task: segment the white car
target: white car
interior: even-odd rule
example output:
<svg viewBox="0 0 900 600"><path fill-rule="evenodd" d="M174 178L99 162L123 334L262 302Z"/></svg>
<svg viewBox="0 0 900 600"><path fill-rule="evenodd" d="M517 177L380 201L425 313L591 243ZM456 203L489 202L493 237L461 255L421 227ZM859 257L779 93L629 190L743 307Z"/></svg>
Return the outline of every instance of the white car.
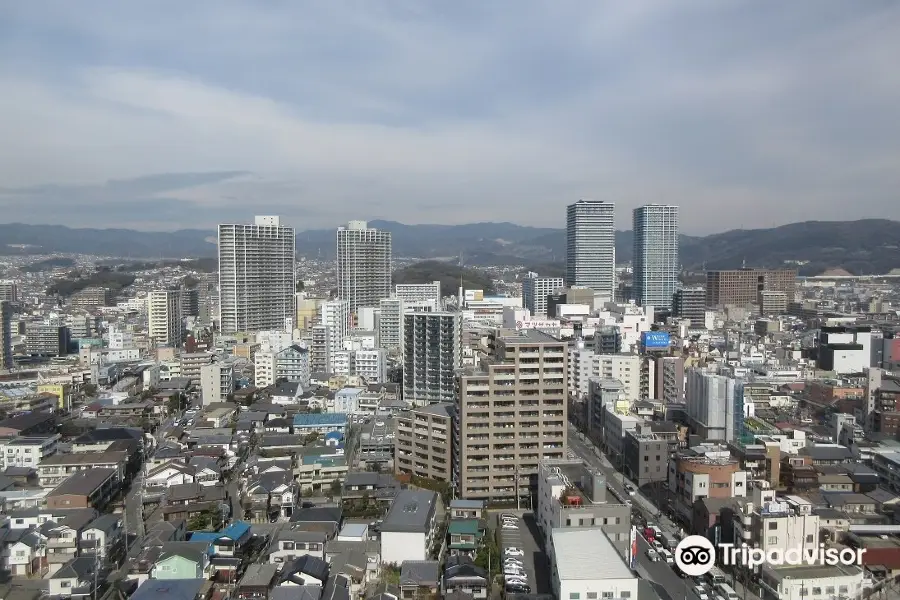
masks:
<svg viewBox="0 0 900 600"><path fill-rule="evenodd" d="M375 424L376 426L381 427L385 425L385 422L383 421L376 421Z"/></svg>
<svg viewBox="0 0 900 600"><path fill-rule="evenodd" d="M504 575L508 576L519 577L523 577L526 575L522 569L514 568L504 568Z"/></svg>
<svg viewBox="0 0 900 600"><path fill-rule="evenodd" d="M523 557L524 555L524 551L518 548L510 547L511 548L506 548L504 552L506 556L514 556Z"/></svg>
<svg viewBox="0 0 900 600"><path fill-rule="evenodd" d="M523 577L517 576L512 576L508 575L504 578L506 583L512 585L527 585L527 579Z"/></svg>
<svg viewBox="0 0 900 600"><path fill-rule="evenodd" d="M709 600L709 596L704 588L698 586L694 588L694 591L699 600Z"/></svg>
<svg viewBox="0 0 900 600"><path fill-rule="evenodd" d="M524 568L524 563L519 559L513 558L509 558L504 561L504 566L509 566L520 567Z"/></svg>

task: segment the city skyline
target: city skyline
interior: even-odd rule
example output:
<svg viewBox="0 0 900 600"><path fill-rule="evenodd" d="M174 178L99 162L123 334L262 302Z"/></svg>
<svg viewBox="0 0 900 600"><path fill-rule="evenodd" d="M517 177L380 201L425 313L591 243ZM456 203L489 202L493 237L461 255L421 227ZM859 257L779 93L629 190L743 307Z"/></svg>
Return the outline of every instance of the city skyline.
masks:
<svg viewBox="0 0 900 600"><path fill-rule="evenodd" d="M900 21L900 6L838 2L775 4L770 11L748 2L529 3L511 11L506 3L457 2L452 8L386 1L357 4L298 2L264 8L235 2L198 2L181 11L96 0L83 3L11 3L0 9L0 35L4 52L0 122L8 141L0 151L0 207L7 221L159 230L213 227L218 221L238 221L251 205L260 213L279 214L299 230L330 228L349 218L447 224L512 220L527 225L561 225L558 208L580 197L609 200L620 206L617 229L628 229L628 211L647 203L679 204L685 234L772 226L809 219L900 218L896 201L900 83L890 63L900 43L891 33Z"/></svg>

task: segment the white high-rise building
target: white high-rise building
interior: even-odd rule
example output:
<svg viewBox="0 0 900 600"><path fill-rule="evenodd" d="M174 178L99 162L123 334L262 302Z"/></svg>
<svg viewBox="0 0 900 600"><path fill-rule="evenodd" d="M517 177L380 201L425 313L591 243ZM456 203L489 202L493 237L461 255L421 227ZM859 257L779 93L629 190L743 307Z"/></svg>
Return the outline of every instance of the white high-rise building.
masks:
<svg viewBox="0 0 900 600"><path fill-rule="evenodd" d="M523 280L522 287L522 295L524 307L528 309L533 317L547 317L547 297L552 294L557 290L564 287L564 279L561 277L541 277L536 273L530 271ZM548 315L551 317L556 317L556 315Z"/></svg>
<svg viewBox="0 0 900 600"><path fill-rule="evenodd" d="M350 221L346 227L339 228L337 232L337 258L336 265L338 284L338 298L349 301L351 313L355 313L359 307L376 307L381 299L391 297L392 261L392 245L390 232L369 228L366 221Z"/></svg>
<svg viewBox="0 0 900 600"><path fill-rule="evenodd" d="M566 256L566 273L565 282L567 286L585 286L614 300L616 289L614 203L582 199L567 207Z"/></svg>
<svg viewBox="0 0 900 600"><path fill-rule="evenodd" d="M458 312L409 312L404 315L403 392L403 400L413 405L422 405L440 402L454 402L456 397L456 372L462 365L462 314Z"/></svg>
<svg viewBox="0 0 900 600"><path fill-rule="evenodd" d="M744 414L744 388L743 381L700 368L690 368L686 375L685 397L687 408L688 422L692 432L708 440L723 440L729 442L739 439L743 432Z"/></svg>
<svg viewBox="0 0 900 600"><path fill-rule="evenodd" d="M295 261L295 232L293 228L281 226L278 216L256 216L254 225L236 224L221 224L218 230L220 329L225 334L245 331L280 330L284 328L286 321L294 317L294 294L296 290Z"/></svg>
<svg viewBox="0 0 900 600"><path fill-rule="evenodd" d="M148 307L148 334L155 346L166 346L177 347L181 344L184 330L183 325L181 294L180 290L159 290L149 292L147 297Z"/></svg>
<svg viewBox="0 0 900 600"><path fill-rule="evenodd" d="M342 299L340 300L331 300L323 303L320 308L320 324L325 327L326 335L325 349L326 353L325 362L327 372L334 373L334 355L343 349L344 338L348 336L352 327L352 318L349 300Z"/></svg>
<svg viewBox="0 0 900 600"><path fill-rule="evenodd" d="M633 216L634 249L633 258L633 293L636 301L639 305L666 308L671 306L674 294L678 286L679 265L678 210L677 206L651 204L634 209Z"/></svg>

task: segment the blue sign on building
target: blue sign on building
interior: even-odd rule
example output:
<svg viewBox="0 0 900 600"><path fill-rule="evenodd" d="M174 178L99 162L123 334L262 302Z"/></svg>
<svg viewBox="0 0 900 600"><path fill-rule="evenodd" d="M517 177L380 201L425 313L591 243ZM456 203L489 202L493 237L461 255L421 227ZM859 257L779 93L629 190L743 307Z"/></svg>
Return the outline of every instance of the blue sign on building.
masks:
<svg viewBox="0 0 900 600"><path fill-rule="evenodd" d="M668 332L652 331L642 333L642 344L645 349L664 349L670 347L670 336Z"/></svg>

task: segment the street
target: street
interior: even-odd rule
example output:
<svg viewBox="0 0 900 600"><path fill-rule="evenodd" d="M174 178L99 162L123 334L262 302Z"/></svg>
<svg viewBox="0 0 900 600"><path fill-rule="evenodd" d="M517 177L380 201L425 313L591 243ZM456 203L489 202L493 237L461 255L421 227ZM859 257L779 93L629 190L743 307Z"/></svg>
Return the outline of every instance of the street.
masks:
<svg viewBox="0 0 900 600"><path fill-rule="evenodd" d="M648 523L653 523L660 527L667 535L682 531L681 527L671 521L649 500L639 491L629 496L624 487L625 483L629 483L637 490L636 485L617 471L604 454L570 423L568 433L568 449L590 466L604 473L610 486L623 498L630 498L633 508L638 509ZM639 534L638 543L637 570L640 576L652 582L663 600L699 600L692 588L695 584L691 578L682 578L667 564L662 560L652 563L645 553L649 546L644 538ZM759 600L758 596L743 588L740 582L729 582L741 598L747 600Z"/></svg>

